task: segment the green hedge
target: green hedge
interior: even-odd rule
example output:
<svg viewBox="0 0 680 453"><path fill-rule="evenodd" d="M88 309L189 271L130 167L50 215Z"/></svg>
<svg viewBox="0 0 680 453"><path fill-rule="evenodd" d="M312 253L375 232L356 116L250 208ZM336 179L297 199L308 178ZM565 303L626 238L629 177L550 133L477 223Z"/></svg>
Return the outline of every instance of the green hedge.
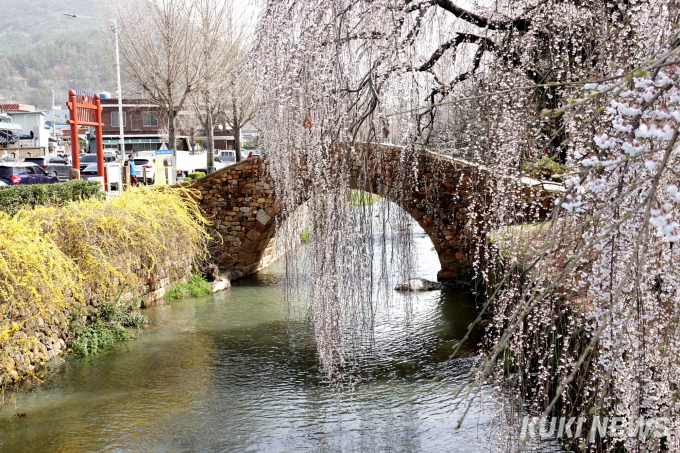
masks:
<svg viewBox="0 0 680 453"><path fill-rule="evenodd" d="M206 176L206 174L205 172L195 171L197 172L192 172L187 175L184 179L184 181L190 181Z"/></svg>
<svg viewBox="0 0 680 453"><path fill-rule="evenodd" d="M100 182L80 179L62 183L6 186L0 187L0 210L12 215L16 214L21 208L32 208L38 205L55 205L60 206L76 200L103 196Z"/></svg>

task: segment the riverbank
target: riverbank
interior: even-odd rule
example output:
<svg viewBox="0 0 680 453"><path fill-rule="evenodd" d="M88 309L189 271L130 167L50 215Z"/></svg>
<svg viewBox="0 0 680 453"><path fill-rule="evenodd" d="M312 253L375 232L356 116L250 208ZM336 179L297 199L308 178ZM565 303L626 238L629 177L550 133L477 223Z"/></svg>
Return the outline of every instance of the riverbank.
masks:
<svg viewBox="0 0 680 453"><path fill-rule="evenodd" d="M192 199L181 189L152 190L141 188L129 191L113 200L90 199L71 203L61 207L39 207L19 210L14 216L0 214L0 297L0 390L15 385L28 378L40 375L48 361L63 353L69 340L70 326L74 323L85 323L105 304L119 300L126 303L138 296L145 306L156 304L173 283L190 277L194 264L206 254L206 223Z"/></svg>

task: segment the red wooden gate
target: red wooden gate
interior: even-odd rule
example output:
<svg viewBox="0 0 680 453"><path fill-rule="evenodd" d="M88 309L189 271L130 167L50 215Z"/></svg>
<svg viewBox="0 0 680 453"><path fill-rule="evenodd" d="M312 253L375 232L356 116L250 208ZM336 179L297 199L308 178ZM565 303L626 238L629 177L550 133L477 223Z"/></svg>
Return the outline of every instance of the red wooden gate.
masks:
<svg viewBox="0 0 680 453"><path fill-rule="evenodd" d="M94 127L95 133L97 164L97 175L100 177L105 177L105 171L103 153L103 141L102 130L103 124L101 120L102 110L99 95L95 95L85 92L77 92L71 89L69 92L69 101L67 104L70 114L70 119L67 123L70 125L71 139L72 167L78 170L78 176L80 167L79 154L79 147L78 126L90 126Z"/></svg>

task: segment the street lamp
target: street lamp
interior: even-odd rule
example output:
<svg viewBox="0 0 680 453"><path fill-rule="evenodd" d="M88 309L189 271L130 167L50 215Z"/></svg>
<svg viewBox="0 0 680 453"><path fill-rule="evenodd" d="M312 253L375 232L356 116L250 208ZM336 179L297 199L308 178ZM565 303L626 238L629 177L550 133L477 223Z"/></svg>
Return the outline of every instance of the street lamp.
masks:
<svg viewBox="0 0 680 453"><path fill-rule="evenodd" d="M113 23L114 28L116 55L117 77L117 84L118 88L117 92L118 104L119 141L120 139L121 162L125 161L124 127L122 103L122 95L120 70L119 52L117 18L105 18L82 16L68 13L64 13L64 15L75 18L98 20L105 20Z"/></svg>

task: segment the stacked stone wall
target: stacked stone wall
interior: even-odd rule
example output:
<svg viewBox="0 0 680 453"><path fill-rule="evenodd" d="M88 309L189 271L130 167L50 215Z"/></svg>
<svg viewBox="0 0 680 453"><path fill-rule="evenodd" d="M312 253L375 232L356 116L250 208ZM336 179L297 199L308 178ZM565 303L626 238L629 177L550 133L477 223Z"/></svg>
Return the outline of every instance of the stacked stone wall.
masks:
<svg viewBox="0 0 680 453"><path fill-rule="evenodd" d="M211 243L211 252L215 261L223 267L231 267L247 275L256 272L268 264L271 259L274 244L271 240L275 232L274 226L277 209L274 198L274 192L268 177L264 175L261 158L247 160L200 179L189 186L197 191L197 199L207 218L212 221L216 240Z"/></svg>
<svg viewBox="0 0 680 453"><path fill-rule="evenodd" d="M47 362L62 354L66 349L69 336L69 323L62 319L59 323L36 316L27 308L14 309L10 314L10 319L0 320L0 328L4 325L9 326L15 323L21 326L17 336L26 338L32 335L38 342L32 344L29 351L17 351L10 354L10 363L8 368L0 371L0 387L18 381L24 376L31 374L43 368ZM169 287L178 282L186 279L192 274L194 257L186 254L177 244L168 244L167 253L162 261L157 262L153 270L148 276L141 263L131 265L138 278L137 286L140 296L145 300L146 306L156 305L163 300L165 293ZM95 313L99 308L99 303L93 299L87 301L87 310ZM67 312L66 318L70 317Z"/></svg>
<svg viewBox="0 0 680 453"><path fill-rule="evenodd" d="M156 263L150 275L143 268L141 263L135 265L135 273L138 279L138 285L140 296L146 300L147 306L152 306L157 304L162 301L167 290L176 283L188 279L191 275L193 270L194 256L186 254L179 243L170 243L166 248L167 252L162 261Z"/></svg>

